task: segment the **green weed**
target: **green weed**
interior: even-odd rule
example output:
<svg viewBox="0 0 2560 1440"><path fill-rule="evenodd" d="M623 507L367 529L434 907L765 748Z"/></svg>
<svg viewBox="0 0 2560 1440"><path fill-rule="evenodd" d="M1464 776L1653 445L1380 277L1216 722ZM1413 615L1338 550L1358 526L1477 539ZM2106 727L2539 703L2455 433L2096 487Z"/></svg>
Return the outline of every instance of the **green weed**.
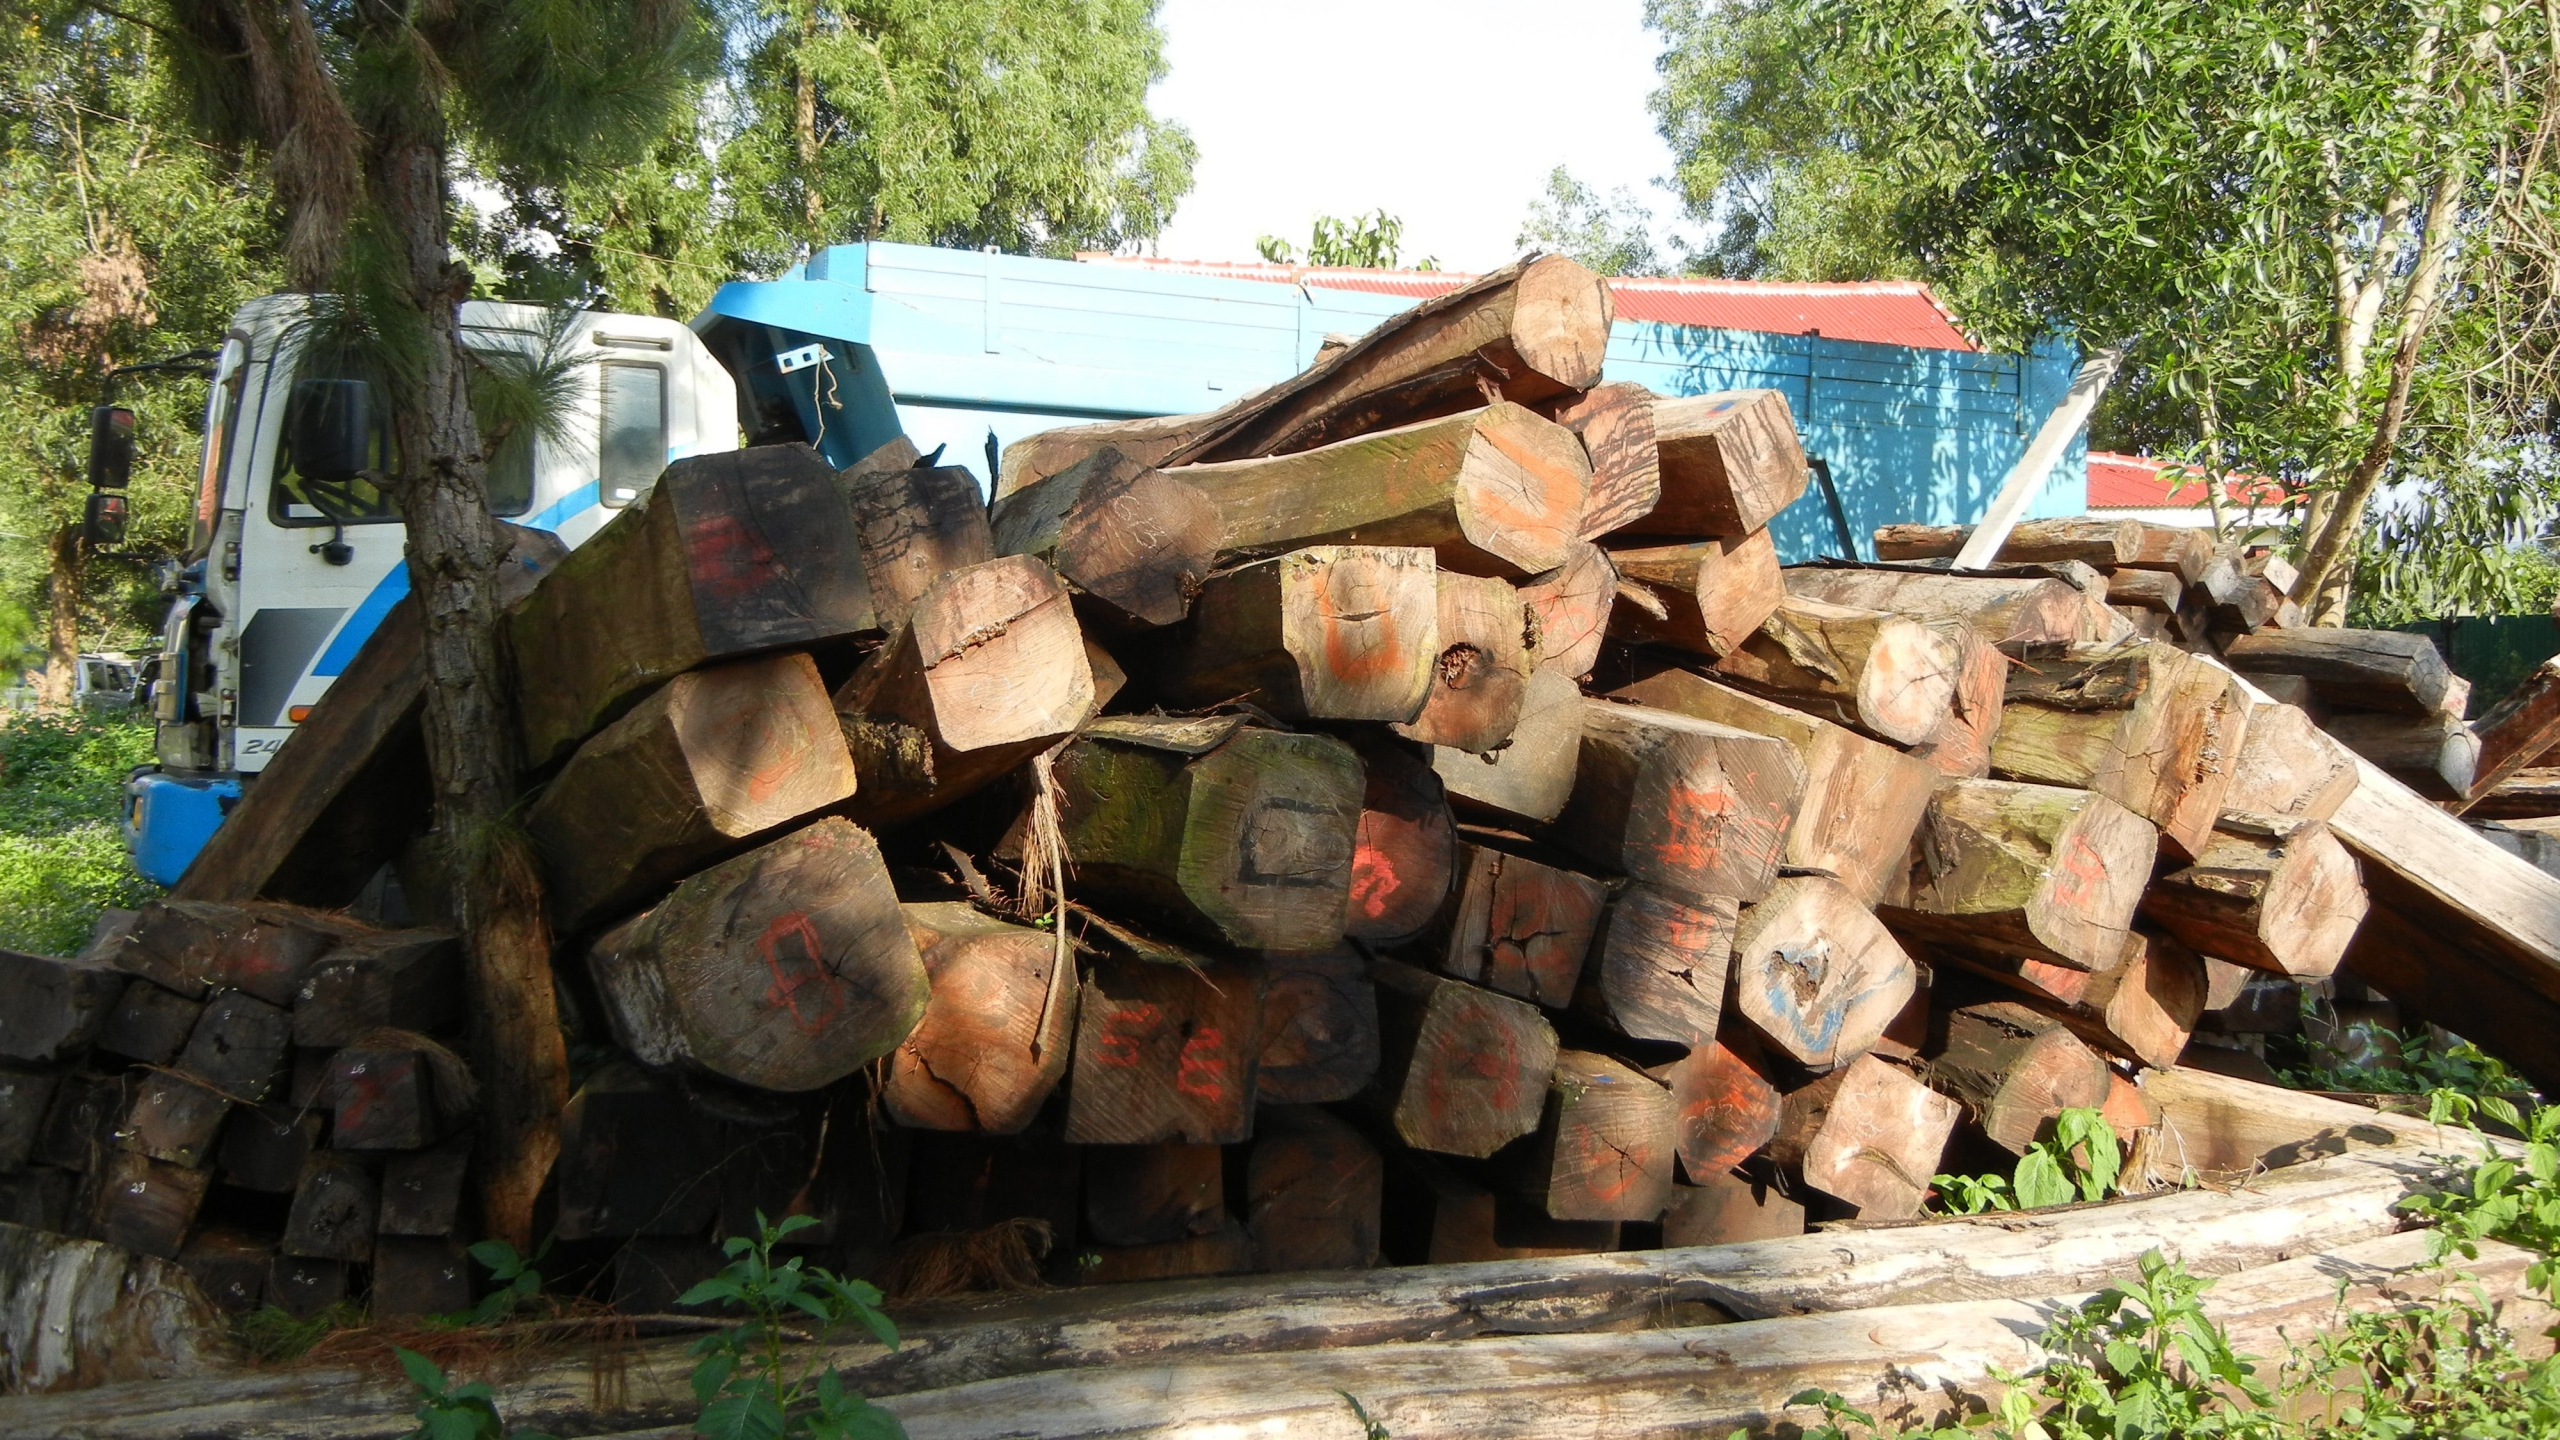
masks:
<svg viewBox="0 0 2560 1440"><path fill-rule="evenodd" d="M2052 1136L2032 1142L2010 1176L1966 1176L1943 1174L1933 1177L1940 1212L1964 1215L2035 1208L2102 1199L2121 1191L2121 1156L2118 1138L2097 1109L2076 1108L2059 1112Z"/></svg>
<svg viewBox="0 0 2560 1440"><path fill-rule="evenodd" d="M694 1431L705 1440L905 1440L897 1418L847 1389L836 1371L796 1367L787 1359L785 1324L812 1318L823 1334L849 1321L860 1324L885 1346L896 1347L898 1331L879 1309L882 1293L865 1282L846 1280L795 1257L777 1266L772 1253L781 1239L817 1221L798 1215L772 1225L758 1212L756 1237L732 1237L723 1244L732 1261L721 1273L688 1289L676 1302L680 1307L725 1300L747 1311L747 1322L697 1341L689 1352L700 1357L690 1381L701 1410Z"/></svg>

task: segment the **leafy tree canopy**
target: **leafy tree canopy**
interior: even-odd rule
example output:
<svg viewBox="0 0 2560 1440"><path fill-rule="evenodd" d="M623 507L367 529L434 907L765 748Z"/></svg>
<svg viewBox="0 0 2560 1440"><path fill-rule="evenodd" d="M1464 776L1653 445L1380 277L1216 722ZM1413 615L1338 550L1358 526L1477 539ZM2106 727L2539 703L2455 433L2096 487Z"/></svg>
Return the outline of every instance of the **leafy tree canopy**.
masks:
<svg viewBox="0 0 2560 1440"><path fill-rule="evenodd" d="M2556 127L2551 22L2543 9L2464 0L2295 0L1951 0L1923 7L1882 0L1654 0L1649 13L1669 42L1657 106L1692 209L1719 225L1719 269L1817 278L1922 274L1991 342L2012 347L2049 328L2128 348L2128 371L2102 420L2102 439L2191 455L2210 470L2272 473L2311 498L2291 516L2306 569L2337 583L2360 557L2368 609L2421 589L2441 605L2493 609L2522 605L2529 566L2510 548L2546 526L2559 499L2550 483L2551 179L2542 161Z"/></svg>
<svg viewBox="0 0 2560 1440"><path fill-rule="evenodd" d="M1257 237L1257 248L1264 259L1277 263L1299 263L1322 267L1399 269L1403 221L1381 210L1345 219L1319 213L1311 222L1309 240L1303 253L1281 238L1267 234ZM1426 257L1412 263L1411 269L1430 270L1439 269L1436 257Z"/></svg>
<svg viewBox="0 0 2560 1440"><path fill-rule="evenodd" d="M1560 165L1549 174L1545 194L1532 201L1515 242L1520 248L1562 253L1600 275L1656 275L1669 269L1653 237L1655 217L1631 189L1621 186L1605 197Z"/></svg>

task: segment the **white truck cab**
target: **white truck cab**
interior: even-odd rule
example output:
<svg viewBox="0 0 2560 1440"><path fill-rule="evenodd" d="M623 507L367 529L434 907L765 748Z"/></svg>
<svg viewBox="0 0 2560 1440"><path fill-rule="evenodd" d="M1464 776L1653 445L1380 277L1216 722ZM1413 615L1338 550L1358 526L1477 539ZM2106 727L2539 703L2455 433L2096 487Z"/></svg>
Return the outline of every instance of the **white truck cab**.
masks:
<svg viewBox="0 0 2560 1440"><path fill-rule="evenodd" d="M402 526L389 498L364 480L312 480L296 469L287 425L296 405L355 403L371 416L377 456L388 446L382 408L361 383L320 358L306 297L269 295L240 309L215 361L192 530L186 556L162 575L174 598L148 685L160 765L128 779L125 826L137 868L156 883L173 884L239 793L242 780L259 773L408 587ZM740 446L737 392L731 377L686 324L653 317L588 313L561 316L530 306L474 301L462 310L466 343L478 350L565 354L572 364L569 413L542 433L521 432L501 447L488 475L492 510L515 524L552 531L574 548L647 491L670 460Z"/></svg>

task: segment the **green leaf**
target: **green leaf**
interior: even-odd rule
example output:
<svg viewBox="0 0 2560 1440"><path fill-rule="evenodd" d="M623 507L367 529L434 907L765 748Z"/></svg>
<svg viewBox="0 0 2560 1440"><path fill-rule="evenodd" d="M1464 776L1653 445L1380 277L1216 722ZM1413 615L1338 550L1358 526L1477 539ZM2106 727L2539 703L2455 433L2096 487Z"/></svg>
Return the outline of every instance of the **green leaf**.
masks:
<svg viewBox="0 0 2560 1440"><path fill-rule="evenodd" d="M737 1357L733 1354L715 1354L697 1364L690 1377L692 1389L698 1404L707 1405L723 1391L737 1364Z"/></svg>
<svg viewBox="0 0 2560 1440"><path fill-rule="evenodd" d="M895 1325L887 1316L876 1310L866 1307L855 1310L855 1316L874 1337L885 1347L895 1350L899 1343L899 1334Z"/></svg>
<svg viewBox="0 0 2560 1440"><path fill-rule="evenodd" d="M429 1396L442 1396L447 1379L441 1368L425 1356L395 1345L394 1349L399 1363L410 1382L416 1389Z"/></svg>
<svg viewBox="0 0 2560 1440"><path fill-rule="evenodd" d="M2077 1189L2065 1175L2059 1162L2047 1147L2038 1146L2031 1149L2018 1163L2012 1181L2012 1189L2021 1208L2032 1209L2069 1203L2076 1197Z"/></svg>
<svg viewBox="0 0 2560 1440"><path fill-rule="evenodd" d="M719 1299L740 1300L744 1298L744 1292L739 1282L724 1273L699 1281L677 1297L674 1303L680 1306L696 1305Z"/></svg>

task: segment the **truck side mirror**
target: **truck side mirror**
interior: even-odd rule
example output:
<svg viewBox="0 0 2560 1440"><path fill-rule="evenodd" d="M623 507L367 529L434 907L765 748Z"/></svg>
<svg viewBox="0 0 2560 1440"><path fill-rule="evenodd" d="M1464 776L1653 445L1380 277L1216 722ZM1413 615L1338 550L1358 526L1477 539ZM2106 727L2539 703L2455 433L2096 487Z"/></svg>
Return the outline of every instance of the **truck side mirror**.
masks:
<svg viewBox="0 0 2560 1440"><path fill-rule="evenodd" d="M95 489L123 489L129 482L135 446L136 414L130 408L113 405L101 405L92 408L87 466L88 483Z"/></svg>
<svg viewBox="0 0 2560 1440"><path fill-rule="evenodd" d="M305 379L295 382L289 407L286 440L294 470L304 478L325 482L343 482L358 479L369 466L373 428L370 385L358 379Z"/></svg>
<svg viewBox="0 0 2560 1440"><path fill-rule="evenodd" d="M83 536L90 548L106 551L121 544L125 537L128 511L126 496L118 490L94 490L87 499L83 523Z"/></svg>

